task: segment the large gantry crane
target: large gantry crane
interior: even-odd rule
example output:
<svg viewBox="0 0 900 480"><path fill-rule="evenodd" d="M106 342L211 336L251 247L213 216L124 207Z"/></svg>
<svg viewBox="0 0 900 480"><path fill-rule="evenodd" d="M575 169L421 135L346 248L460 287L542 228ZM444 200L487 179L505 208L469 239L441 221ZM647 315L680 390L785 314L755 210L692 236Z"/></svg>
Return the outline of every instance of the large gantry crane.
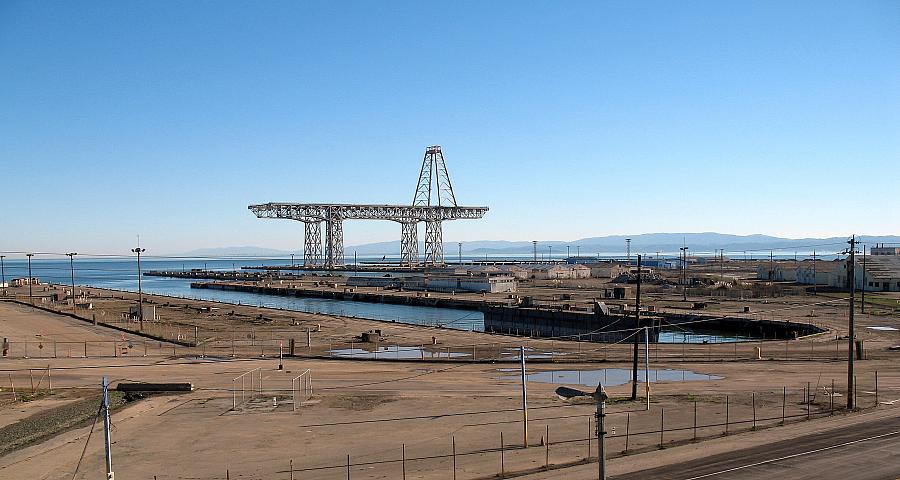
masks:
<svg viewBox="0 0 900 480"><path fill-rule="evenodd" d="M469 207L457 205L449 175L440 146L427 146L420 172L413 203L409 205L282 203L271 203L252 205L248 207L258 218L271 218L297 220L304 223L304 267L334 269L344 266L344 256L342 222L346 220L389 220L401 223L401 265L411 267L419 265L418 242L418 223L425 222L424 263L427 267L444 265L442 233L442 222L460 219L480 219L488 211L488 207ZM321 227L324 221L326 232L323 253Z"/></svg>

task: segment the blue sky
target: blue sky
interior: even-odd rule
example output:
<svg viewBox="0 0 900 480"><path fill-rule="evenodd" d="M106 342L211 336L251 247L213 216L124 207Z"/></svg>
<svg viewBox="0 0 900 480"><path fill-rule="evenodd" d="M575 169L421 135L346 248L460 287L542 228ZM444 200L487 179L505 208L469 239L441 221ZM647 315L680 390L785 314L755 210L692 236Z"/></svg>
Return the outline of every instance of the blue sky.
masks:
<svg viewBox="0 0 900 480"><path fill-rule="evenodd" d="M579 237L650 232L713 231L741 234L760 233L792 237L900 233L900 2L340 2L30 2L0 1L0 161L6 205L0 212L0 250L124 252L140 233L144 245L162 254L204 247L252 245L296 250L302 243L302 223L256 220L245 206L266 201L410 203L425 145L442 144L459 202L492 207L485 220L446 224L444 240L509 239L573 240ZM345 226L346 245L399 238L399 224L349 221Z"/></svg>

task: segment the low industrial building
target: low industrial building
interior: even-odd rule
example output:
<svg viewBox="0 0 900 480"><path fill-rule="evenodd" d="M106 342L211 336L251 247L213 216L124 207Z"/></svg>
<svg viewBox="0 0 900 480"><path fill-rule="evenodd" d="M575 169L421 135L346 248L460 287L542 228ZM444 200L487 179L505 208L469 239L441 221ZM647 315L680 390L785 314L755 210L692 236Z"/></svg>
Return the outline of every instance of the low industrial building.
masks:
<svg viewBox="0 0 900 480"><path fill-rule="evenodd" d="M506 293L515 293L517 290L517 281L514 277L500 275L490 276L456 276L426 277L425 286L429 291L446 292L452 292L463 291L467 292Z"/></svg>
<svg viewBox="0 0 900 480"><path fill-rule="evenodd" d="M620 263L612 261L606 261L589 264L588 266L590 269L590 276L593 278L599 278L610 279L618 276L625 271L625 267Z"/></svg>
<svg viewBox="0 0 900 480"><path fill-rule="evenodd" d="M18 278L14 279L9 283L13 287L20 287L32 285L41 285L41 281L37 278L33 277L29 279L30 278L24 277L26 278Z"/></svg>
<svg viewBox="0 0 900 480"><path fill-rule="evenodd" d="M889 255L900 256L900 247L885 247L884 244L878 244L870 249L870 254L874 256Z"/></svg>
<svg viewBox="0 0 900 480"><path fill-rule="evenodd" d="M800 262L792 261L765 262L757 267L757 280L782 281L792 282L797 280L797 269Z"/></svg>
<svg viewBox="0 0 900 480"><path fill-rule="evenodd" d="M809 285L828 285L830 276L839 267L842 262L838 260L833 261L809 260L805 260L800 263L796 270L796 282L800 284Z"/></svg>
<svg viewBox="0 0 900 480"><path fill-rule="evenodd" d="M347 281L347 286L368 287L391 288L397 288L401 286L402 282L401 278L378 276L350 276Z"/></svg>
<svg viewBox="0 0 900 480"><path fill-rule="evenodd" d="M143 309L143 321L155 321L159 320L156 307L155 305L142 305ZM133 320L137 320L140 319L139 310L138 306L130 306L129 309L128 317Z"/></svg>
<svg viewBox="0 0 900 480"><path fill-rule="evenodd" d="M854 270L855 288L858 290L892 292L900 292L900 256L894 255L877 255L866 258L864 263L857 257ZM840 260L838 267L834 269L829 279L829 285L836 288L848 289L848 263Z"/></svg>
<svg viewBox="0 0 900 480"><path fill-rule="evenodd" d="M530 273L531 279L567 279L590 278L591 274L591 268L582 264L540 264L532 266Z"/></svg>

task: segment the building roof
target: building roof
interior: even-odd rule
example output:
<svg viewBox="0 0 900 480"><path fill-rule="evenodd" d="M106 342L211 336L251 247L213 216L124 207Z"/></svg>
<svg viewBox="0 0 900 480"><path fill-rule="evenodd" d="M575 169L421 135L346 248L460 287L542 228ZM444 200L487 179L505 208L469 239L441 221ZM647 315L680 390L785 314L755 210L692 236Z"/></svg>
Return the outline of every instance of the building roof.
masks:
<svg viewBox="0 0 900 480"><path fill-rule="evenodd" d="M840 260L826 261L820 260L815 262L812 260L803 260L797 267L811 270L815 267L817 272L825 273L833 271L839 268L847 262Z"/></svg>
<svg viewBox="0 0 900 480"><path fill-rule="evenodd" d="M865 267L866 275L872 278L882 278L889 279L900 278L900 256L893 256L887 255L885 256L867 256L865 263ZM863 262L857 256L857 264L862 266Z"/></svg>

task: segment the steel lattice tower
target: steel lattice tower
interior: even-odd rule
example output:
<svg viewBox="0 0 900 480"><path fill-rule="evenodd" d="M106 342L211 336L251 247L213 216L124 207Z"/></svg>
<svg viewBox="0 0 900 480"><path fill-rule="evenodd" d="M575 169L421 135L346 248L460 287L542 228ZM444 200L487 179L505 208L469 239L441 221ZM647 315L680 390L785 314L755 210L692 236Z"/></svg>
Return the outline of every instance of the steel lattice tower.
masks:
<svg viewBox="0 0 900 480"><path fill-rule="evenodd" d="M443 207L457 207L456 201L446 164L440 146L427 146L421 169L412 206ZM443 255L442 227L441 220L436 218L426 219L425 255L424 264L433 266L444 264ZM407 253L413 254L417 249L416 227L410 228L404 224L401 251L402 255ZM407 258L400 258L405 264L411 265L419 259L411 255Z"/></svg>

